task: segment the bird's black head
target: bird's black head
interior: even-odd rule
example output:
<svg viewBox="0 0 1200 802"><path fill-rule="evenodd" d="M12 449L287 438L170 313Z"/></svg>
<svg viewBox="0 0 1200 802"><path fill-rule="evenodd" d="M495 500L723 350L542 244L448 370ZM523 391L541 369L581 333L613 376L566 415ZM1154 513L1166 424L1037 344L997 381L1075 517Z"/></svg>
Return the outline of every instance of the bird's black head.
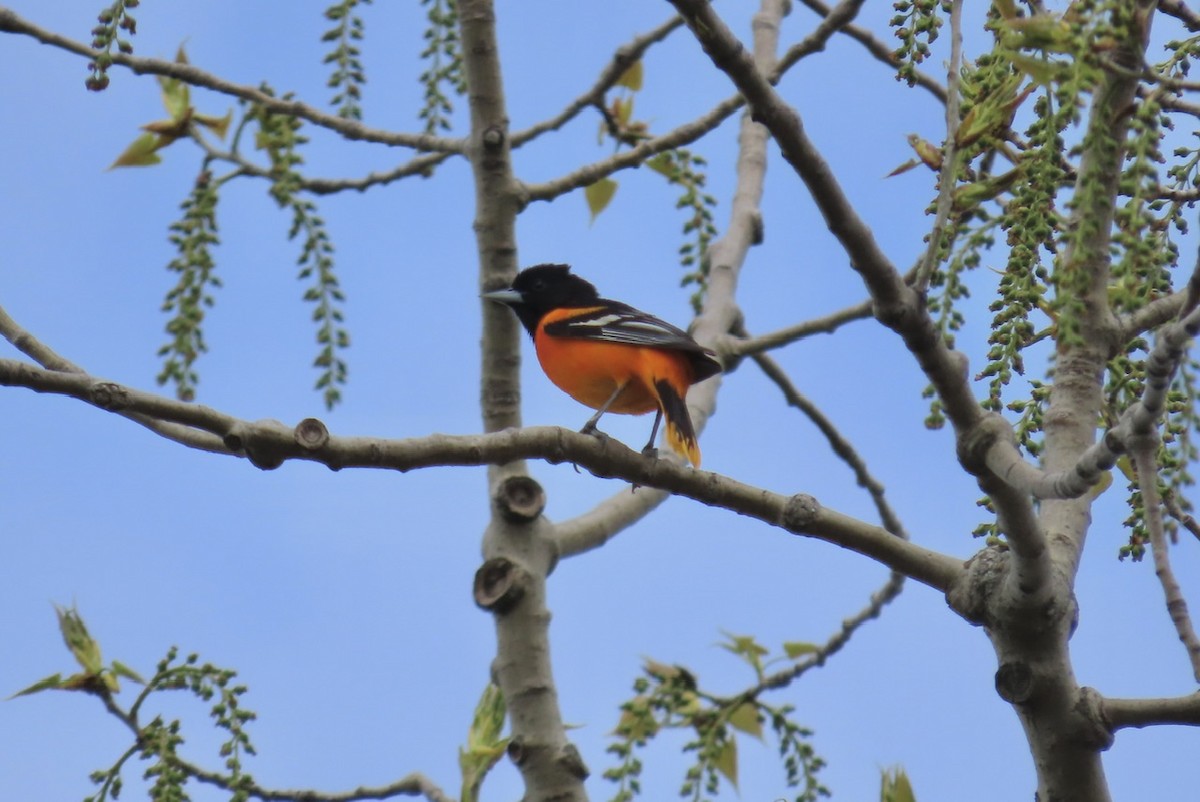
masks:
<svg viewBox="0 0 1200 802"><path fill-rule="evenodd" d="M550 310L558 308L580 308L594 305L599 298L596 288L585 280L570 273L570 266L563 264L542 264L522 270L514 280L510 289L487 293L483 297L506 304L511 307L531 336L535 332L539 321Z"/></svg>

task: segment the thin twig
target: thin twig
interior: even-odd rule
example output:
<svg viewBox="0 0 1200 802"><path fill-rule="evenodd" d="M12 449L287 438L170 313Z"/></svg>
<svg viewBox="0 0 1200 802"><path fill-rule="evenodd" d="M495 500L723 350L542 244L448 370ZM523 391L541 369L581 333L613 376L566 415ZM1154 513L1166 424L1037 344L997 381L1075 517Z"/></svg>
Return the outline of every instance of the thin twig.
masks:
<svg viewBox="0 0 1200 802"><path fill-rule="evenodd" d="M4 309L0 306L0 334L19 350L48 370L85 376L85 370L57 353L18 324ZM231 453L218 438L194 428L160 420L152 416L122 411L118 413L165 438L193 448L213 453L227 454Z"/></svg>
<svg viewBox="0 0 1200 802"><path fill-rule="evenodd" d="M1200 541L1200 523L1190 514L1184 510L1174 493L1169 493L1163 497L1163 504L1169 515Z"/></svg>
<svg viewBox="0 0 1200 802"><path fill-rule="evenodd" d="M1149 536L1156 574L1163 591L1168 612L1180 640L1186 649L1194 676L1200 683L1200 641L1193 627L1185 597L1171 566L1167 543L1163 529L1162 512L1158 488L1158 467L1155 456L1159 442L1157 437L1139 438L1136 446L1131 449L1131 456L1135 467L1142 499L1145 523Z"/></svg>
<svg viewBox="0 0 1200 802"><path fill-rule="evenodd" d="M520 131L514 132L511 136L512 147L517 148L545 133L559 129L585 109L602 103L605 95L631 66L638 61L649 47L663 40L683 24L682 19L676 15L645 34L641 34L617 49L609 63L601 72L593 86L571 102L555 116Z"/></svg>
<svg viewBox="0 0 1200 802"><path fill-rule="evenodd" d="M363 800L385 800L403 796L420 796L431 802L455 802L444 791L424 775L414 772L389 785L372 787L360 786L352 790L340 792L324 792L307 789L279 790L265 788L254 782L243 782L235 783L229 778L216 772L209 771L175 756L164 756L171 763L198 781L229 791L244 788L250 796L269 802L359 802Z"/></svg>
<svg viewBox="0 0 1200 802"><path fill-rule="evenodd" d="M962 41L961 23L962 0L953 0L950 13L951 56L947 74L947 86L948 100L945 111L946 135L942 150L942 161L938 179L939 190L937 199L935 221L929 236L928 246L919 266L914 286L922 294L926 293L936 265L940 262L945 228L950 219L958 170L958 153L957 142L960 119L960 97L959 87Z"/></svg>
<svg viewBox="0 0 1200 802"><path fill-rule="evenodd" d="M106 56L112 63L126 68L137 74L149 74L175 78L187 84L245 100L261 106L271 112L304 119L316 125L336 132L349 139L406 147L425 152L464 153L465 141L429 135L394 132L369 127L358 121L323 112L302 102L275 97L255 87L230 82L193 65L114 52ZM42 28L22 18L10 9L0 7L0 32L28 36L44 44L90 59L96 59L103 54L79 42Z"/></svg>
<svg viewBox="0 0 1200 802"><path fill-rule="evenodd" d="M364 786L346 792L321 792L308 789L286 790L271 790L252 782L246 782L244 777L236 782L231 777L205 769L172 753L160 752L158 756L193 779L228 791L243 790L252 797L273 802L288 800L295 802L358 802L362 800L384 800L402 796L423 796L430 802L454 802L439 787L422 774L414 772L387 786L368 787ZM105 692L98 693L108 712L116 718L140 741L144 737L135 710L155 688L151 685L143 689L134 706L128 712L119 706L111 693ZM136 742L121 761L142 750Z"/></svg>
<svg viewBox="0 0 1200 802"><path fill-rule="evenodd" d="M766 354L755 354L752 358L764 373L783 393L788 404L800 410L818 429L826 439L832 451L854 471L857 484L865 489L870 495L885 529L900 537L907 539L907 534L897 515L886 499L884 487L870 472L864 461L853 446L815 404L798 390L779 364Z"/></svg>
<svg viewBox="0 0 1200 802"><path fill-rule="evenodd" d="M383 186L405 178L415 176L428 177L435 167L456 154L447 152L421 154L385 172L372 172L365 176L354 179L301 178L297 185L299 189L318 195L328 195L346 191L363 191L378 186ZM273 181L278 177L275 173L248 160L235 150L220 150L202 136L193 134L193 138L209 158L233 164L241 174Z"/></svg>
<svg viewBox="0 0 1200 802"><path fill-rule="evenodd" d="M867 622L879 617L886 606L897 597L903 588L905 576L893 571L888 580L872 594L866 606L856 614L844 620L838 630L821 646L788 668L767 676L754 688L746 692L749 699L756 697L764 691L786 687L808 671L822 666L846 645L857 630Z"/></svg>
<svg viewBox="0 0 1200 802"><path fill-rule="evenodd" d="M889 47L867 30L859 26L851 24L841 27L841 32L863 45L867 51L879 61L892 68L898 67L899 63L894 54L894 49ZM947 89L933 78L917 71L916 76L916 84L930 93L942 103L947 103ZM820 0L800 0L801 3L821 16L826 17L831 13L831 8Z"/></svg>
<svg viewBox="0 0 1200 802"><path fill-rule="evenodd" d="M524 197L527 202L548 201L575 190L593 184L598 180L621 170L640 166L648 159L660 153L689 144L711 131L744 105L745 99L739 94L725 99L704 115L665 134L645 141L629 150L621 151L606 159L587 165L551 181L526 185ZM821 25L811 34L792 48L784 59L772 59L772 67L763 66L762 71L771 82L776 82L804 56L818 52L824 47L825 42L852 19L863 0L843 0L829 24Z"/></svg>
<svg viewBox="0 0 1200 802"><path fill-rule="evenodd" d="M586 165L560 177L546 182L525 185L523 195L526 202L553 200L560 196L594 183L598 180L621 170L639 167L647 160L657 154L689 144L713 130L742 106L745 100L739 95L735 95L722 101L707 113L661 136L649 139L628 150L621 151L608 158Z"/></svg>
<svg viewBox="0 0 1200 802"><path fill-rule="evenodd" d="M722 348L727 352L736 356L752 355L781 347L816 334L833 333L844 324L873 317L873 307L872 300L868 299L821 317L802 322L773 332L743 339L731 338Z"/></svg>

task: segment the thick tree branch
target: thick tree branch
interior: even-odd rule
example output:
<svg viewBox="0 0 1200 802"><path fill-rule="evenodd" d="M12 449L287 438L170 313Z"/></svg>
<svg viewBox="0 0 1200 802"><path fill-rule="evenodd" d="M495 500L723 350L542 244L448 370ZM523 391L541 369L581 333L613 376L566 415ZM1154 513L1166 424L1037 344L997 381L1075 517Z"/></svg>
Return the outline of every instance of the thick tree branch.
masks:
<svg viewBox="0 0 1200 802"><path fill-rule="evenodd" d="M477 605L491 614L496 634L496 653L492 665L492 679L504 694L511 734L507 752L522 776L525 799L581 802L587 798L583 783L588 773L566 733L551 664L546 580L558 557L549 523L540 515L545 499L540 487L528 477L523 457L517 456L488 462L488 485L492 514L482 539L483 562L475 574L473 594ZM458 0L457 6L463 70L467 85L471 127L467 150L472 168L475 213L473 226L478 254L478 288L481 293L509 284L518 270L516 220L521 204L512 165L509 114L502 76L494 0ZM485 432L520 425L520 326L509 310L481 299L483 323L480 371L480 406Z"/></svg>
<svg viewBox="0 0 1200 802"><path fill-rule="evenodd" d="M272 112L300 118L335 132L348 139L405 147L428 152L463 153L463 141L422 134L401 133L371 128L358 121L323 112L302 102L274 97L255 87L232 83L192 65L113 52L111 56L112 63L126 68L136 74L150 74L174 78L188 84L255 103ZM29 36L41 43L90 59L95 59L101 54L82 43L44 29L24 19L8 8L0 7L0 32Z"/></svg>
<svg viewBox="0 0 1200 802"><path fill-rule="evenodd" d="M588 511L556 525L555 536L561 558L568 558L601 547L611 539L642 519L670 497L665 491L652 488L637 488L636 493L626 489L620 490Z"/></svg>
<svg viewBox="0 0 1200 802"><path fill-rule="evenodd" d="M1200 31L1200 12L1183 0L1158 0L1158 10L1166 15L1174 17L1183 23L1188 30L1193 32Z"/></svg>
<svg viewBox="0 0 1200 802"><path fill-rule="evenodd" d="M1084 135L1066 246L1053 276L1064 305L1059 316L1059 333L1053 384L1045 417L1044 465L1048 472L1071 471L1094 442L1103 401L1101 379L1110 355L1122 348L1120 325L1111 310L1108 297L1112 255L1110 245L1123 165L1130 107L1140 80L1125 69L1110 69L1094 92ZM1091 503L1089 499L1049 500L1044 503L1041 517L1054 540L1056 557L1069 577L1075 577L1090 524ZM1142 0L1124 12L1131 18L1123 39L1105 58L1116 67L1143 63L1154 3Z"/></svg>
<svg viewBox="0 0 1200 802"><path fill-rule="evenodd" d="M779 97L766 76L757 69L738 40L705 0L671 0L716 66L725 72L747 99L755 119L769 129L787 161L805 183L831 231L850 258L851 266L860 274L874 302L875 317L899 334L939 393L960 442L960 450L974 472L986 470L983 461L970 453L965 440L986 416L975 399L968 381L965 356L950 350L928 314L921 299L878 246L871 231L849 201L825 160L806 134L799 115ZM1011 541L1026 541L1016 552L1045 560L1040 528L1007 532ZM1035 521L1029 498L1011 494L1004 497L1017 508L999 511L1009 522ZM1024 574L1046 576L1047 566L1028 567Z"/></svg>
<svg viewBox="0 0 1200 802"><path fill-rule="evenodd" d="M864 554L929 586L945 591L962 573L962 560L902 540L884 529L824 507L805 494L789 496L754 487L714 473L695 470L664 459L647 458L612 439L603 440L554 427L511 429L487 435L437 435L401 440L330 436L321 421L307 419L293 428L274 420L244 421L204 406L190 404L83 375L54 372L12 360L0 359L0 384L73 397L108 411L136 412L196 427L220 437L230 449L262 469L275 469L288 460L312 461L334 468L376 468L402 471L438 466L471 466L506 463L534 457L556 464L570 461L603 478L618 478L640 486L657 488L760 520L793 533L813 537Z"/></svg>

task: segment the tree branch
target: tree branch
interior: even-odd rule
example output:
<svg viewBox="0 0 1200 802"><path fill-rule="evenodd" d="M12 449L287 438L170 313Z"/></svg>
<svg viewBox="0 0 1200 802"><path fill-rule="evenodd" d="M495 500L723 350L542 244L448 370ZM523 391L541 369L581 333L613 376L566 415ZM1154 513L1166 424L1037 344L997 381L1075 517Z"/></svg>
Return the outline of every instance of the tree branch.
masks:
<svg viewBox="0 0 1200 802"><path fill-rule="evenodd" d="M1163 498L1164 505L1169 515L1188 531L1200 540L1200 523L1191 515L1185 511L1173 493L1169 493Z"/></svg>
<svg viewBox="0 0 1200 802"><path fill-rule="evenodd" d="M1190 32L1200 31L1200 14L1184 0L1158 0L1158 10L1181 21Z"/></svg>
<svg viewBox="0 0 1200 802"><path fill-rule="evenodd" d="M23 328L0 306L0 333L19 350L50 371L84 375L85 370L58 354ZM205 432L189 427L159 420L151 416L121 412L121 415L168 439L193 448L213 453L226 454L231 453L220 440Z"/></svg>
<svg viewBox="0 0 1200 802"><path fill-rule="evenodd" d="M709 249L708 259L710 266L704 308L692 327L698 342L717 348L740 317L735 298L737 279L749 248L760 240L761 224L760 206L766 170L766 130L743 115L739 139L734 193L727 230ZM658 506L667 497L659 491L645 490L636 494L619 492L579 518L562 523L557 529L557 539L562 556L570 556L599 546ZM752 23L756 62L765 70L772 69L778 48L779 30L786 8L781 0L764 0ZM720 380L713 378L688 395L692 418L699 433L714 410Z"/></svg>
<svg viewBox="0 0 1200 802"><path fill-rule="evenodd" d="M1157 327L1176 317L1184 306L1187 295L1187 291L1179 291L1170 295L1157 298L1133 312L1118 318L1120 330L1118 341L1125 344L1140 335Z"/></svg>
<svg viewBox="0 0 1200 802"><path fill-rule="evenodd" d="M919 297L878 246L871 231L852 206L823 157L806 135L799 115L781 99L767 78L757 69L733 34L705 0L671 0L716 66L724 71L747 99L755 119L769 128L785 159L804 182L830 230L850 257L851 265L861 276L873 300L876 319L902 336L904 342L938 392L959 440L960 451L974 474L986 470L984 463L969 453L968 435L988 417L976 401L967 379L966 357L949 349ZM1006 532L1022 559L1046 560L1042 531L1037 527ZM1016 505L1011 509L997 511L1010 523L1036 521L1028 497L1005 493L1005 503ZM1023 575L1047 576L1048 566L1026 566Z"/></svg>
<svg viewBox="0 0 1200 802"><path fill-rule="evenodd" d="M138 75L149 74L174 78L193 86L203 88L258 104L272 112L304 119L316 125L333 131L348 139L405 147L428 152L463 153L463 141L423 134L409 134L371 128L358 121L323 112L302 102L274 97L254 87L232 83L192 65L113 52L109 57L112 63L126 68ZM10 33L28 36L41 43L90 59L94 59L102 54L82 43L44 29L24 19L8 8L0 7L0 33Z"/></svg>
<svg viewBox="0 0 1200 802"><path fill-rule="evenodd" d="M944 231L950 217L958 174L958 155L957 142L960 119L960 97L959 87L962 41L961 24L962 0L952 0L950 15L951 54L947 72L947 86L948 100L945 111L946 136L942 149L942 161L938 176L938 191L935 220L929 236L927 249L918 267L915 285L917 291L925 295L935 267L941 262Z"/></svg>
<svg viewBox="0 0 1200 802"><path fill-rule="evenodd" d="M545 133L559 129L585 109L603 103L605 95L629 68L641 58L649 47L663 40L684 23L680 17L674 16L650 31L635 38L617 49L608 65L604 68L591 88L571 102L557 115L523 130L516 132L512 135L512 147L517 148Z"/></svg>
<svg viewBox="0 0 1200 802"><path fill-rule="evenodd" d="M647 458L612 439L603 440L554 427L515 428L487 435L437 435L401 440L331 436L321 422L310 417L293 428L274 420L244 421L210 408L147 393L85 375L54 372L12 360L0 359L0 384L73 397L108 411L136 412L196 427L220 437L228 448L263 470L274 469L289 460L313 461L334 468L377 468L404 471L433 466L502 464L525 458L541 458L553 464L572 462L603 478L618 478L640 486L656 488L745 515L798 534L822 540L865 555L944 592L962 572L961 560L905 541L884 530L823 506L805 494L789 496L754 487L715 473L690 469L668 460Z"/></svg>
<svg viewBox="0 0 1200 802"><path fill-rule="evenodd" d="M902 538L909 539L898 516L886 500L884 487L870 473L865 463L849 441L845 439L830 420L824 415L820 409L798 390L780 366L768 356L761 354L754 354L753 359L768 377L782 392L788 404L800 410L824 435L831 449L854 472L857 484L870 494L885 529Z"/></svg>
<svg viewBox="0 0 1200 802"><path fill-rule="evenodd" d="M896 68L898 63L894 55L894 49L878 39L870 32L856 25L848 24L840 28L841 32L863 45L870 54L889 67ZM942 103L947 103L947 89L934 79L922 73L916 72L916 84L930 93ZM828 17L831 13L831 8L819 0L800 0L801 3L823 17Z"/></svg>
<svg viewBox="0 0 1200 802"><path fill-rule="evenodd" d="M1133 699L1107 698L1103 700L1103 712L1113 732L1130 727L1137 728L1166 724L1178 724L1190 726L1200 726L1200 691L1186 696L1170 698Z"/></svg>
<svg viewBox="0 0 1200 802"><path fill-rule="evenodd" d="M421 773L414 772L386 786L369 787L363 786L344 792L320 792L308 789L274 790L265 788L243 776L237 784L227 776L205 769L170 752L158 752L156 755L198 781L228 791L243 790L252 797L268 801L313 802L358 802L362 800L384 800L400 796L423 796L430 802L454 802L439 787ZM146 685L128 711L122 708L107 689L97 693L108 712L122 723L139 742L144 736L138 718L138 711L141 705L156 688L152 685ZM136 742L128 754L135 754L140 748Z"/></svg>
<svg viewBox="0 0 1200 802"><path fill-rule="evenodd" d="M816 334L832 333L847 323L874 317L872 300L868 299L832 313L765 334L746 338L731 338L721 344L721 352L736 356L752 355L781 347Z"/></svg>
<svg viewBox="0 0 1200 802"><path fill-rule="evenodd" d="M617 153L610 157L584 166L572 172L546 182L525 185L523 195L525 202L549 201L580 188L586 187L600 179L624 169L640 167L643 162L655 155L694 142L715 128L743 105L742 97L736 95L722 101L704 115L661 136L649 139L630 149Z"/></svg>
<svg viewBox="0 0 1200 802"><path fill-rule="evenodd" d="M349 190L362 191L378 186L384 186L393 182L416 175L427 178L435 167L456 154L448 152L422 154L384 172L372 172L358 179L337 179L301 177L298 188L316 195L330 195ZM271 171L248 160L235 150L225 151L217 148L203 137L193 134L193 139L210 158L235 165L239 173L272 181L278 178Z"/></svg>
<svg viewBox="0 0 1200 802"><path fill-rule="evenodd" d="M661 490L643 487L634 492L623 488L585 513L559 523L555 526L555 538L561 558L565 559L603 546L613 537L639 521L669 498L669 494Z"/></svg>
<svg viewBox="0 0 1200 802"><path fill-rule="evenodd" d="M544 183L526 185L526 202L553 200L559 196L591 184L598 180L621 170L639 166L654 155L691 143L715 128L745 103L741 94L723 100L706 114L661 136L647 140L629 150L620 152L608 158L585 166L568 174ZM821 50L829 38L852 19L864 0L842 0L838 7L814 32L791 48L785 58L776 60L775 49L771 51L770 63L762 65L762 72L768 74L770 81L777 82L788 69L804 57Z"/></svg>
<svg viewBox="0 0 1200 802"><path fill-rule="evenodd" d="M1149 535L1156 575L1161 585L1168 613L1180 640L1186 650L1195 680L1200 681L1200 643L1192 623L1185 597L1172 569L1166 540L1163 529L1161 500L1158 491L1158 466L1155 457L1160 440L1156 437L1145 437L1131 451L1141 492L1146 526Z"/></svg>
<svg viewBox="0 0 1200 802"><path fill-rule="evenodd" d="M403 796L420 796L431 802L455 802L444 791L423 774L414 772L386 786L361 786L344 792L324 792L307 789L267 789L253 782L236 785L223 775L202 768L175 756L163 756L170 762L200 782L229 791L244 789L251 797L270 802L359 802L363 800L385 800Z"/></svg>
<svg viewBox="0 0 1200 802"><path fill-rule="evenodd" d="M893 571L886 583L872 594L866 606L854 615L844 620L838 630L814 652L787 669L768 675L758 685L746 692L747 698L753 698L765 691L785 687L812 669L823 666L831 657L842 649L861 626L881 615L883 608L896 598L903 588L904 575Z"/></svg>

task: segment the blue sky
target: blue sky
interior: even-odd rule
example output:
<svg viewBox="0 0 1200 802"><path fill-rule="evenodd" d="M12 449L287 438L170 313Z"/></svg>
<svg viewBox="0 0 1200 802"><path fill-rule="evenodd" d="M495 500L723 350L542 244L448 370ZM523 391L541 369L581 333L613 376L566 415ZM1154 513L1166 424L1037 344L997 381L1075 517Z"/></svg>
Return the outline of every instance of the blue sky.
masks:
<svg viewBox="0 0 1200 802"><path fill-rule="evenodd" d="M1 391L0 535L0 696L72 666L55 627L52 603L76 604L108 655L148 673L171 644L241 672L260 756L248 767L265 786L334 789L388 782L416 769L457 794L457 754L494 650L492 622L469 597L487 513L484 469L441 469L398 475L291 464L264 474L241 461L190 451L76 401L13 389ZM452 159L432 178L318 201L334 240L353 344L344 404L327 414L312 387L315 349L287 225L260 181L237 182L221 196L219 270L225 284L208 319L198 401L247 419L322 417L335 433L398 437L478 431L478 308L471 180L466 163ZM104 171L144 123L163 117L155 81L116 70L108 92L86 93L83 60L8 35L0 48L0 218L0 305L42 340L96 375L152 390L172 252L165 236L201 160L187 145L172 146L155 169ZM554 664L564 714L591 773L591 798L609 799L604 746L643 657L689 665L713 690L735 691L751 676L715 644L722 630L755 635L765 644L826 639L887 576L863 558L684 500L674 500L602 549L561 564L549 580ZM993 691L994 657L983 633L957 618L938 594L914 584L838 656L774 699L793 703L829 765L821 776L838 800L876 799L880 767L903 763L922 802L1029 798L1036 782L1017 718ZM779 351L776 358L858 446L917 542L965 558L974 552L978 489L956 464L951 434L924 430L923 379L895 336L866 321ZM943 114L923 92L905 90L850 42L837 39L780 84L894 262L908 266L921 251L933 178L923 171L882 178L908 157L907 132L938 140ZM676 254L682 217L657 173L622 172L615 202L591 225L581 194L529 207L517 224L520 262L567 261L606 292L682 325L690 315ZM1072 645L1079 681L1115 696L1184 694L1195 689L1149 564L1117 564L1125 513L1115 490L1099 501L1078 588L1082 619ZM193 63L249 85L265 79L317 106L325 101L321 4L210 3L142 5L136 52L169 58L183 41ZM591 83L616 47L668 17L669 5L627 1L586 6L542 1L500 5L501 52L514 130L554 113ZM831 507L873 520L873 505L817 434L748 363L724 379L717 412L702 438L706 468L781 492L809 492ZM766 241L749 255L739 297L750 331L764 332L859 301L864 291L795 178L772 150L764 206ZM128 740L94 700L69 693L0 703L0 797L70 801L89 794L88 773L111 764ZM365 121L375 126L415 131L422 21L416 2L367 7ZM1105 761L1116 799L1187 799L1200 735L1191 729L1123 731ZM699 115L732 91L682 31L650 53L636 112L658 132ZM595 115L513 155L521 179L540 182L602 155ZM407 154L314 132L308 163L312 175L354 176L393 166ZM563 467L532 464L557 521L583 512L621 487ZM542 378L528 350L524 366L524 421L578 428L589 413ZM741 800L773 800L786 794L772 748L742 742ZM719 227L728 219L736 118L695 148L709 159ZM36 23L84 40L100 3L9 3ZM682 771L667 742L649 751L645 799L673 799ZM217 765L205 709L174 699L163 710L184 717L191 758ZM959 340L978 369L985 346L990 275L979 273L972 321ZM1182 539L1174 563L1186 592L1200 587L1196 541ZM486 800L518 797L517 772L503 763L483 791ZM649 418L605 420L609 433L640 447ZM798 7L783 27L787 42L810 30L813 17ZM719 4L737 31L747 32L751 4ZM198 109L220 115L234 103L196 91ZM886 23L889 4L870 4L863 23Z"/></svg>

